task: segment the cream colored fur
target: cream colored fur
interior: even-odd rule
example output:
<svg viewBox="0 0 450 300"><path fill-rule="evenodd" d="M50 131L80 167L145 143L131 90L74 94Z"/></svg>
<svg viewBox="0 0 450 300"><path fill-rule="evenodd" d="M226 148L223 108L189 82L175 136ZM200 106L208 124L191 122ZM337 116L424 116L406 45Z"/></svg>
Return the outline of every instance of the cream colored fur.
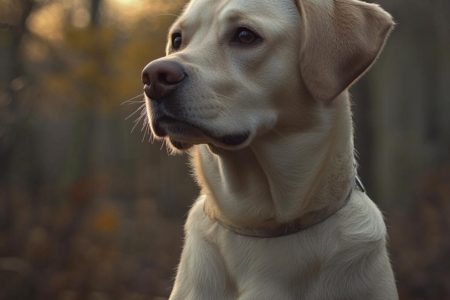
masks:
<svg viewBox="0 0 450 300"><path fill-rule="evenodd" d="M295 234L277 238L255 238L238 235L219 224L217 220L237 228L264 230L300 218L309 212L320 210L346 197L354 182L355 172L352 120L348 89L376 60L393 25L392 18L378 6L353 0L192 0L170 31L183 33L183 46L175 52L169 43L167 56L161 60L174 60L186 68L189 79L181 97L183 117L196 122L196 126L218 135L247 130L251 136L239 147L227 147L215 140L202 136L183 135L181 131L168 132L168 139L194 145L189 151L196 177L201 188L201 194L190 211L185 228L186 240L170 300L273 299L335 300L398 300L395 283L386 248L386 230L382 215L374 203L363 192L354 191L348 204L325 221ZM250 28L262 37L262 43L249 47L237 47L229 43L230 33L238 27Z"/></svg>

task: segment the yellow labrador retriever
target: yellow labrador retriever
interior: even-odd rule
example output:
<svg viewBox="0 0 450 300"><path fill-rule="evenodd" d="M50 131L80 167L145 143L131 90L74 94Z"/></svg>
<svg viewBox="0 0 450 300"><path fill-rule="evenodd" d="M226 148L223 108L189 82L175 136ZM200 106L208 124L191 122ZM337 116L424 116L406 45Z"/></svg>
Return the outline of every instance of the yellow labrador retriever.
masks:
<svg viewBox="0 0 450 300"><path fill-rule="evenodd" d="M142 74L149 120L154 136L165 139L172 148L188 151L202 193L190 211L186 224L186 240L170 300L268 299L341 300L385 300L398 299L394 278L386 248L386 228L380 211L356 182L351 107L347 89L364 74L377 58L393 26L392 17L376 5L354 0L192 0L171 28L166 56L147 65Z"/></svg>

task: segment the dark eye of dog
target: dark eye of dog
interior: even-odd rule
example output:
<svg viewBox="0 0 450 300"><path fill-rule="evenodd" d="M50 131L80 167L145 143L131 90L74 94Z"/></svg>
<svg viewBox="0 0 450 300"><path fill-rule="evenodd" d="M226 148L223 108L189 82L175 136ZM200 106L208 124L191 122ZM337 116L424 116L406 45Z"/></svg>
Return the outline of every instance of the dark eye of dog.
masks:
<svg viewBox="0 0 450 300"><path fill-rule="evenodd" d="M171 38L172 48L175 50L179 50L181 48L182 42L182 37L181 33L173 33Z"/></svg>
<svg viewBox="0 0 450 300"><path fill-rule="evenodd" d="M234 37L233 38L232 42L244 45L250 45L254 44L259 41L261 40L260 36L249 29L244 27L241 27L237 29L237 30Z"/></svg>

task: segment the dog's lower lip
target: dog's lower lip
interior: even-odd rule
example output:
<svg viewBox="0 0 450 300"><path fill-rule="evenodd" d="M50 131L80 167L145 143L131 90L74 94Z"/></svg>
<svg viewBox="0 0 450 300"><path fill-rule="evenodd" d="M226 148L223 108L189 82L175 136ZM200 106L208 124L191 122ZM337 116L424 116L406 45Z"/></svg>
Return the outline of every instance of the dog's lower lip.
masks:
<svg viewBox="0 0 450 300"><path fill-rule="evenodd" d="M221 137L220 140L223 143L228 146L238 146L244 143L248 139L250 134L248 132L244 132L246 133L231 135L226 135Z"/></svg>
<svg viewBox="0 0 450 300"><path fill-rule="evenodd" d="M179 150L186 150L190 148L191 148L192 145L188 143L180 142L170 139L170 141L173 146Z"/></svg>
<svg viewBox="0 0 450 300"><path fill-rule="evenodd" d="M169 137L173 145L177 148L181 150L189 148L192 144L199 143L199 140L204 140L205 144L210 142L227 147L237 147L243 144L248 140L251 133L247 132L235 134L219 135L214 134L203 128L186 121L178 120L168 116L163 116L151 124L156 135L160 137ZM178 125L186 130L187 134L184 138L179 135L183 135L183 132L177 132L179 129L172 133L170 127ZM193 133L196 137L191 141L192 137L190 137Z"/></svg>

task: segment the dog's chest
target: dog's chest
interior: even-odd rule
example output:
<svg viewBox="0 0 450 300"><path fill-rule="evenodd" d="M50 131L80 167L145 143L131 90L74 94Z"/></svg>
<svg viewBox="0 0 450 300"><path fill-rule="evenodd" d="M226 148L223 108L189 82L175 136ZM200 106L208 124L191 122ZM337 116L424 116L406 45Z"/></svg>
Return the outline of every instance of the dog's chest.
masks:
<svg viewBox="0 0 450 300"><path fill-rule="evenodd" d="M249 294L253 297L259 294L270 299L298 299L311 293L311 289L317 289L320 284L320 278L323 271L328 268L327 263L333 251L330 246L324 254L316 245L317 241L312 241L306 233L304 238L297 235L273 239L251 239L227 234L220 246L223 257L224 263L231 278L235 278L235 283L240 293ZM282 294L286 294L284 298L279 298ZM274 298L267 297L272 294Z"/></svg>
<svg viewBox="0 0 450 300"><path fill-rule="evenodd" d="M236 234L218 224L211 221L201 211L194 207L190 215L195 217L196 225L188 223L191 230L199 230L202 234L193 239L186 239L187 247L192 250L191 255L185 257L192 266L196 265L196 270L192 273L204 272L212 275L203 277L199 280L207 280L208 284L204 282L200 285L217 286L218 282L222 282L224 286L232 287L233 293L232 299L316 299L310 295L315 294L322 289L323 281L321 280L323 272L330 269L329 263L337 248L339 236L325 230L319 226L300 233L278 238L259 239L242 236Z"/></svg>

